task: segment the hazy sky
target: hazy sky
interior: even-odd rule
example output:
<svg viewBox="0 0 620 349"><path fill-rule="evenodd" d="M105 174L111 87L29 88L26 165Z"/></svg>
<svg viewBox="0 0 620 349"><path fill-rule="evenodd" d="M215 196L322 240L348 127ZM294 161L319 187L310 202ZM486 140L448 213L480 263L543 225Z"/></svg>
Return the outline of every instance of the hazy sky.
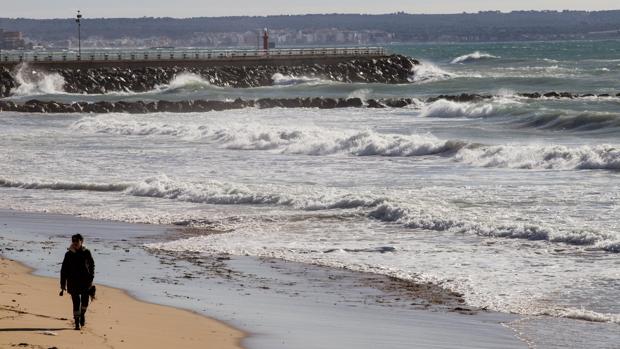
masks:
<svg viewBox="0 0 620 349"><path fill-rule="evenodd" d="M473 12L481 10L500 10L505 11L531 9L548 9L601 10L620 9L620 0L527 0L430 0L423 1L407 0L242 0L0 0L0 17L55 18L69 18L79 8L88 17L131 17L154 16L188 17L246 15L294 14L313 13L387 13L401 11L412 13L444 13Z"/></svg>

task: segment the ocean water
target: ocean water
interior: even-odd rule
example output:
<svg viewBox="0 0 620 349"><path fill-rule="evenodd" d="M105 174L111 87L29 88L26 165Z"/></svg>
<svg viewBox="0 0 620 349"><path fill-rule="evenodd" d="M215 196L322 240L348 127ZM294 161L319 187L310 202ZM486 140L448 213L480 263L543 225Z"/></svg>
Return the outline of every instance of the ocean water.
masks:
<svg viewBox="0 0 620 349"><path fill-rule="evenodd" d="M40 83L21 86L12 99L22 101L34 98L59 101L216 99L311 96L377 98L415 97L415 104L405 109L249 109L202 113L54 115L0 113L0 208L61 213L131 222L192 225L228 233L197 236L148 245L149 249L275 257L295 261L391 275L401 278L434 282L459 292L474 306L533 317L556 317L613 325L620 325L620 220L620 96L620 41L587 42L399 45L388 48L393 52L409 55L422 61L412 74L412 83L400 85L334 83L317 77L275 76L276 86L244 89L216 88L195 75L181 74L171 84L146 93L112 93L104 95L75 95L62 92L62 77L48 74ZM463 93L490 93L497 97L476 103L424 102L428 96ZM524 99L515 93L552 91L610 95L571 99Z"/></svg>

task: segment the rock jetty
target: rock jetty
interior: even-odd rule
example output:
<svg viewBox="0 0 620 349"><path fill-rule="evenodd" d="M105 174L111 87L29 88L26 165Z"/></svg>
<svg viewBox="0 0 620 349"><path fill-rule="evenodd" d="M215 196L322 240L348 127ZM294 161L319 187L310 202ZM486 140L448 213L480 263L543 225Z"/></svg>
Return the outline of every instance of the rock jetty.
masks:
<svg viewBox="0 0 620 349"><path fill-rule="evenodd" d="M139 114L158 112L172 112L177 113L217 111L246 108L251 107L263 109L272 108L317 108L324 109L347 108L402 108L410 106L417 106L418 100L410 98L375 99L363 100L359 98L329 98L319 97L311 98L265 98L254 100L237 99L233 101L210 100L160 101L153 102L137 101L127 101L109 102L111 101L62 103L51 101L30 100L24 103L18 103L8 100L0 100L0 112L5 111L37 113L113 113L111 112ZM423 102L430 103L440 100L447 100L461 103L482 101L494 98L494 95L466 94L458 95L442 95L428 98ZM572 98L596 96L601 97L612 97L612 94L580 94L550 92L542 94L538 93L522 93L517 95L526 98ZM615 97L620 97L618 92Z"/></svg>
<svg viewBox="0 0 620 349"><path fill-rule="evenodd" d="M283 76L306 77L350 83L355 82L380 83L392 84L409 82L413 72L413 67L420 62L402 55L392 55L380 58L358 58L331 64L291 65L222 66L203 68L179 67L121 68L69 69L49 69L48 73L57 73L65 79L64 91L71 93L99 94L114 91L123 91L144 92L152 90L158 86L169 84L175 77L183 73L189 73L198 75L211 84L224 87L244 88L275 85L274 76L277 72ZM17 85L14 72L3 70L1 78L0 91L0 96L4 97L9 96L11 89Z"/></svg>
<svg viewBox="0 0 620 349"><path fill-rule="evenodd" d="M0 67L0 98L9 96L12 89L16 87L16 82L13 76L9 70L3 67Z"/></svg>

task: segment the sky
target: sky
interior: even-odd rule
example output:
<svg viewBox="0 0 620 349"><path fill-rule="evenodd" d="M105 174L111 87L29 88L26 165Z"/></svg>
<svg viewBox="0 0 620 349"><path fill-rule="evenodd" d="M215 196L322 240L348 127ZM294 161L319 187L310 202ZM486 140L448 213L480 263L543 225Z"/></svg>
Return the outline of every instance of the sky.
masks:
<svg viewBox="0 0 620 349"><path fill-rule="evenodd" d="M79 8L86 17L141 17L145 16L162 17L199 17L288 14L325 13L391 13L401 11L409 13L447 13L476 12L482 10L499 10L503 11L520 10L605 10L620 9L620 0L614 0L492 0L429 0L423 1L409 0L240 0L67 0L0 0L0 17L51 18L63 18L72 17Z"/></svg>

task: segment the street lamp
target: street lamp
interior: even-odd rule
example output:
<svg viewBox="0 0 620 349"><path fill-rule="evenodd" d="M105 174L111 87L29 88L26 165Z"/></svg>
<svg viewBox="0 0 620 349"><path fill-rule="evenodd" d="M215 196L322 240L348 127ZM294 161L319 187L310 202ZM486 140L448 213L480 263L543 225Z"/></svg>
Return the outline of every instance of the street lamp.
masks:
<svg viewBox="0 0 620 349"><path fill-rule="evenodd" d="M78 26L78 59L81 59L81 21L82 15L80 12L80 10L77 11L76 19L77 20L75 20Z"/></svg>

